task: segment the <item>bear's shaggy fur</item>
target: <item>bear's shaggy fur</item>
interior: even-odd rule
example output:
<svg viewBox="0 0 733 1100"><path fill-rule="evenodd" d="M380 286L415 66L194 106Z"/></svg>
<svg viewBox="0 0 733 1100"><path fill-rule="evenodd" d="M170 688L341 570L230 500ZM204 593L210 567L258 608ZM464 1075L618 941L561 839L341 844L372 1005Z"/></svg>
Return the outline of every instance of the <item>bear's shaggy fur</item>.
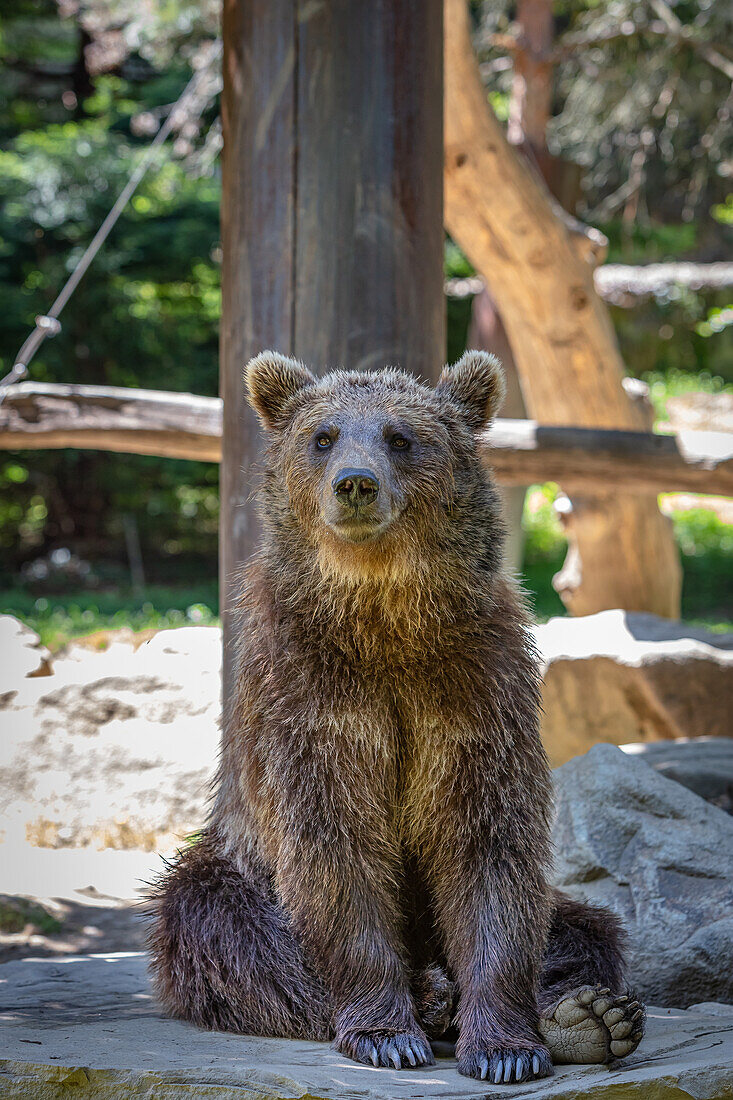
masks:
<svg viewBox="0 0 733 1100"><path fill-rule="evenodd" d="M502 525L496 489L478 454L477 436L501 402L502 375L494 358L473 352L445 371L434 389L399 371L332 373L318 381L303 365L265 352L246 368L249 396L267 431L269 444L260 498L264 545L244 571L239 625L240 667L236 697L225 719L215 803L203 837L174 864L158 889L151 942L158 993L169 1010L202 1026L262 1035L334 1040L338 1049L357 1060L397 1066L432 1062L429 1040L454 1021L459 1071L479 1078L511 1064L517 1080L551 1073L550 1057L538 1032L538 1015L574 987L597 984L619 990L622 963L619 927L610 913L571 902L549 888L551 777L538 730L540 675L522 597L502 572Z"/></svg>

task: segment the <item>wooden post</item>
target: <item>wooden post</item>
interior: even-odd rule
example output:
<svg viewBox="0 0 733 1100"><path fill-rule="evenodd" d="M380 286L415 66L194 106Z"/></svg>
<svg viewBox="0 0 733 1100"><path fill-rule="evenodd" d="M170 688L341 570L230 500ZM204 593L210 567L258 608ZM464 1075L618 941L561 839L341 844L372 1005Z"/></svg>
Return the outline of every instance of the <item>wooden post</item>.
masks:
<svg viewBox="0 0 733 1100"><path fill-rule="evenodd" d="M318 371L337 366L365 368L394 364L434 379L444 359L442 186L443 182L442 0L357 4L342 0L224 0L223 183L222 209L223 287L220 375L224 411L221 483L221 600L224 629L224 696L229 694L233 661L229 602L237 572L256 546L258 531L252 503L253 469L261 449L261 438L242 394L242 367L249 357L268 347L300 357Z"/></svg>

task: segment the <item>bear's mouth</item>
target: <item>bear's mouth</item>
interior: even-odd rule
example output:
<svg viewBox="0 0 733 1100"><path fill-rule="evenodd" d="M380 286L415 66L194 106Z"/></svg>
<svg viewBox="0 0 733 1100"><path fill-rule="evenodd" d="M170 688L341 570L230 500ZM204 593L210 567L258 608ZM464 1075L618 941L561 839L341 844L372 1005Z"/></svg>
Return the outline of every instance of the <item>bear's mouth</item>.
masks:
<svg viewBox="0 0 733 1100"><path fill-rule="evenodd" d="M344 541L356 544L373 541L377 539L389 525L389 521L382 518L354 515L350 515L328 524L331 531Z"/></svg>

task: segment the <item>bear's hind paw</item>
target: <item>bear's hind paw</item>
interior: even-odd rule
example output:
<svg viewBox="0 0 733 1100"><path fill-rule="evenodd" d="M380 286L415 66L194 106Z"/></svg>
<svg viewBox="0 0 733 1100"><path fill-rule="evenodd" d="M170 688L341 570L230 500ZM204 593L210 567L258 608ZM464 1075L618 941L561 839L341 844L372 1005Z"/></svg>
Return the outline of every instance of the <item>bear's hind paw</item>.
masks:
<svg viewBox="0 0 733 1100"><path fill-rule="evenodd" d="M562 997L539 1021L539 1030L552 1054L553 1061L559 1064L603 1064L632 1054L641 1040L644 1030L644 1008L633 995L612 994L607 988L584 986Z"/></svg>

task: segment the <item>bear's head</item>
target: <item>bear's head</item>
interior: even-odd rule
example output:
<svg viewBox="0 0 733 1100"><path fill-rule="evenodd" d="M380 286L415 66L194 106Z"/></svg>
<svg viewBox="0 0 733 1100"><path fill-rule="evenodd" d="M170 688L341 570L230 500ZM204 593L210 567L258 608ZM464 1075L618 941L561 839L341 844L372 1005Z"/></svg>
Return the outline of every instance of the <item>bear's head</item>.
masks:
<svg viewBox="0 0 733 1100"><path fill-rule="evenodd" d="M266 470L260 503L266 535L296 557L305 551L315 555L322 572L354 580L370 577L408 578L417 571L435 570L446 557L469 559L478 552L490 566L499 557L502 535L495 490L478 454L477 435L495 414L503 398L504 382L499 360L485 352L467 352L459 362L445 368L434 388L399 370L389 368L374 372L336 371L318 379L302 363L268 350L250 361L244 372L249 398L268 435Z"/></svg>

